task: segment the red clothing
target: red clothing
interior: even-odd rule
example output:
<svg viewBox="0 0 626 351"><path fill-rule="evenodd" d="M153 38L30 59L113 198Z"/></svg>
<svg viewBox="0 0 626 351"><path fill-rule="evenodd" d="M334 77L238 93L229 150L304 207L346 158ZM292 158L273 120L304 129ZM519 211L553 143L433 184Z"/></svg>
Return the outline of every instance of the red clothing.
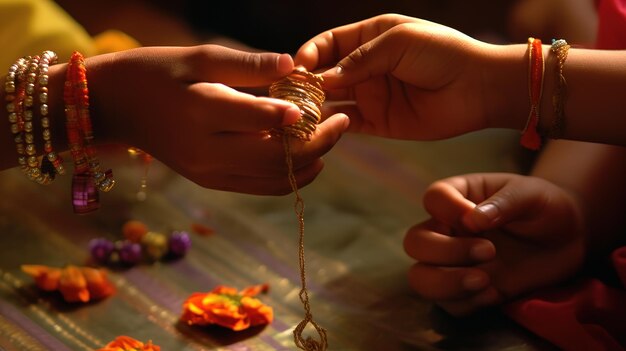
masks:
<svg viewBox="0 0 626 351"><path fill-rule="evenodd" d="M593 351L597 350L620 351L625 350L626 344L626 246L614 251L611 258L614 266L620 278L622 286L612 287L595 278L587 278L565 287L561 287L539 291L528 297L511 303L504 307L505 311L512 319L534 333L549 341L563 350L579 351Z"/></svg>
<svg viewBox="0 0 626 351"><path fill-rule="evenodd" d="M599 18L598 31L596 45L597 49L626 49L626 0L600 0L598 3L598 14Z"/></svg>

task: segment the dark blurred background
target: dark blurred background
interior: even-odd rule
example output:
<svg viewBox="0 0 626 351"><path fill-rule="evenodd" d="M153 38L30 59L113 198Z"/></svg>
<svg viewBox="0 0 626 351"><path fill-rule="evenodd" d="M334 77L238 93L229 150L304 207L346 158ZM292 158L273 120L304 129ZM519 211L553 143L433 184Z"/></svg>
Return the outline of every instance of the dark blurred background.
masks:
<svg viewBox="0 0 626 351"><path fill-rule="evenodd" d="M269 1L189 1L180 8L192 27L203 32L215 32L238 39L252 46L279 52L293 52L304 42L322 31L385 13L397 13L429 20L450 26L468 34L479 36L505 35L509 9L514 0L387 0L383 1L343 0L319 0L306 2L302 1L275 0Z"/></svg>
<svg viewBox="0 0 626 351"><path fill-rule="evenodd" d="M267 1L188 1L140 0L131 1L117 0L92 0L87 5L84 1L70 0L57 0L59 4L64 8L93 35L112 28L123 30L140 41L144 45L190 45L222 37L227 37L255 48L279 52L294 53L301 44L322 31L385 13L397 13L429 20L449 26L484 40L505 41L509 39L507 28L512 6L520 0L396 0L374 1L340 0L321 0L302 2L281 0Z"/></svg>

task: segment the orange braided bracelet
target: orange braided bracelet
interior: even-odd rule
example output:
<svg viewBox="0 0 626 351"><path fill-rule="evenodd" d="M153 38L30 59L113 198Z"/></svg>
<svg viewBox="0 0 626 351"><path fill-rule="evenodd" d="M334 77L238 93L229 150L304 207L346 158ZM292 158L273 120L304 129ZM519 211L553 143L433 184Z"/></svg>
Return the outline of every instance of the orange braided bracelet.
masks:
<svg viewBox="0 0 626 351"><path fill-rule="evenodd" d="M529 77L529 94L531 106L529 116L520 141L521 145L532 150L538 150L541 146L542 141L538 132L539 114L539 106L541 101L543 86L543 81L545 66L542 49L542 44L540 39L531 38L528 39Z"/></svg>
<svg viewBox="0 0 626 351"><path fill-rule="evenodd" d="M91 212L99 208L99 190L108 191L114 186L115 182L112 177L112 171L108 170L102 173L93 142L93 132L89 112L89 95L86 72L86 68L83 55L78 52L73 52L67 68L64 95L67 134L69 146L74 162L74 174L72 184L72 200L75 213L86 213Z"/></svg>

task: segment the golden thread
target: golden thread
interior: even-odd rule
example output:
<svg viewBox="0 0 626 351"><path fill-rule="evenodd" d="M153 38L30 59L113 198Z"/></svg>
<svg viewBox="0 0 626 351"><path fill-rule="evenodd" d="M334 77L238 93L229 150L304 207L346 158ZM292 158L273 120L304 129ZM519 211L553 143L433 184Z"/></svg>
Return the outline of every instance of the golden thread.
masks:
<svg viewBox="0 0 626 351"><path fill-rule="evenodd" d="M277 129L272 130L272 135L277 136L285 134L291 135L299 139L308 141L315 130L317 125L321 119L321 110L322 104L325 98L325 94L321 87L322 77L306 71L302 69L296 69L288 76L272 84L269 90L270 96L276 98L291 102L298 106L301 112L301 118L294 124Z"/></svg>
<svg viewBox="0 0 626 351"><path fill-rule="evenodd" d="M565 127L564 104L566 92L566 81L563 72L565 62L567 58L570 46L564 39L554 40L550 49L556 56L557 61L556 78L556 85L552 99L553 108L555 117L549 130L548 136L553 139L558 139L562 137Z"/></svg>
<svg viewBox="0 0 626 351"><path fill-rule="evenodd" d="M143 201L147 198L148 176L153 159L153 158L150 154L138 148L133 147L129 147L127 150L130 156L134 158L140 157L144 167L142 175L140 181L140 187L136 194L136 199L139 201Z"/></svg>
<svg viewBox="0 0 626 351"><path fill-rule="evenodd" d="M293 170L293 165L288 134L283 134L283 142L285 151L289 182L295 195L294 210L298 220L299 244L298 254L301 283L301 288L299 296L305 310L305 318L298 324L294 330L294 341L297 347L303 350L310 351L325 350L328 346L326 330L318 325L313 319L311 311L306 280L306 271L304 241L304 202L299 193L297 184ZM318 341L309 336L304 340L302 333L309 322L315 329L321 339Z"/></svg>
<svg viewBox="0 0 626 351"><path fill-rule="evenodd" d="M326 331L313 320L309 298L306 277L306 267L304 241L304 201L299 192L293 168L293 162L289 137L295 137L301 140L309 141L321 118L321 108L325 95L321 85L323 79L319 76L301 69L296 69L287 77L273 84L270 88L270 96L292 102L300 108L302 118L292 125L271 131L273 136L282 136L289 183L295 195L294 209L298 222L299 243L298 252L301 287L299 297L305 311L305 317L294 329L294 342L297 347L306 351L325 351L328 347ZM303 333L308 323L314 328L319 336L319 341L310 336L304 337Z"/></svg>

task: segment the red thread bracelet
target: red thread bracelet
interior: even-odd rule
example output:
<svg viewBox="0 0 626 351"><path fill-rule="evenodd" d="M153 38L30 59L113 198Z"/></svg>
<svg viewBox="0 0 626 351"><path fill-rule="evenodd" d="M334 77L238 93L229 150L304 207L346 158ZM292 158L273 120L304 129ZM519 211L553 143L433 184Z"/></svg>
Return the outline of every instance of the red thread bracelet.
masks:
<svg viewBox="0 0 626 351"><path fill-rule="evenodd" d="M75 213L86 213L91 212L99 208L99 195L98 190L109 191L115 183L112 177L112 171L101 172L100 166L93 143L93 132L89 112L89 100L85 62L82 54L74 51L68 64L64 89L64 96L66 119L66 127L70 151L74 161L74 174L72 182L72 200Z"/></svg>
<svg viewBox="0 0 626 351"><path fill-rule="evenodd" d="M69 148L73 159L74 167L74 172L72 180L72 204L75 213L82 214L94 211L99 208L99 195L93 179L89 173L86 156L83 144L82 135L78 121L78 111L76 103L75 91L75 85L80 82L80 78L78 74L78 68L79 60L83 57L75 52L72 56L68 65L66 73L66 79L64 87L64 97L66 121L66 128Z"/></svg>
<svg viewBox="0 0 626 351"><path fill-rule="evenodd" d="M538 132L539 114L539 106L541 101L543 86L543 80L545 68L541 40L532 37L528 39L529 77L529 94L531 107L528 119L520 141L521 145L532 150L538 150L541 146L542 141Z"/></svg>

